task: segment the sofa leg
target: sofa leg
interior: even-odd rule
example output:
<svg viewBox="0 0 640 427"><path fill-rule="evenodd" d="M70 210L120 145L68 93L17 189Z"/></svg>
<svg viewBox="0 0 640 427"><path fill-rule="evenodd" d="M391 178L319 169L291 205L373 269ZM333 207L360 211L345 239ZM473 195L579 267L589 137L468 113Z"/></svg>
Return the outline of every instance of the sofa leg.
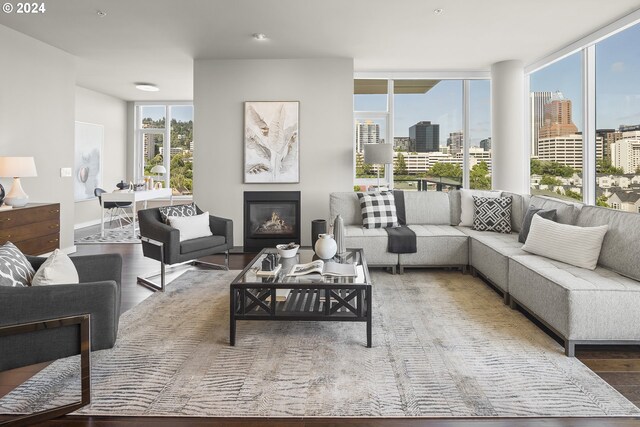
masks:
<svg viewBox="0 0 640 427"><path fill-rule="evenodd" d="M137 276L137 283L155 292L158 291L165 292L166 278L165 280L166 267L164 261L161 261L160 274L161 282L159 286L156 282L150 280L151 277L157 276L157 274L152 275L144 277ZM164 258L162 251L161 253L161 258Z"/></svg>
<svg viewBox="0 0 640 427"><path fill-rule="evenodd" d="M505 305L507 305L511 306L511 300L510 296L507 292L503 292L503 300Z"/></svg>
<svg viewBox="0 0 640 427"><path fill-rule="evenodd" d="M478 276L477 270L472 266L470 266L469 268L470 270L470 274L473 276L471 277L477 278Z"/></svg>
<svg viewBox="0 0 640 427"><path fill-rule="evenodd" d="M575 342L570 340L565 340L564 343L565 351L565 355L568 357L575 357Z"/></svg>
<svg viewBox="0 0 640 427"><path fill-rule="evenodd" d="M463 275L468 273L469 270L467 265L462 265L461 267L461 271Z"/></svg>
<svg viewBox="0 0 640 427"><path fill-rule="evenodd" d="M191 265L200 265L216 269L229 270L229 250L225 251L225 261L224 265L220 264L211 263L203 261L198 260L194 260Z"/></svg>
<svg viewBox="0 0 640 427"><path fill-rule="evenodd" d="M517 309L517 303L513 297L509 296L508 301L509 307L514 310Z"/></svg>
<svg viewBox="0 0 640 427"><path fill-rule="evenodd" d="M399 268L399 273L400 275L404 274L404 266L400 265Z"/></svg>
<svg viewBox="0 0 640 427"><path fill-rule="evenodd" d="M391 267L391 274L394 275L397 273L395 264L394 266Z"/></svg>

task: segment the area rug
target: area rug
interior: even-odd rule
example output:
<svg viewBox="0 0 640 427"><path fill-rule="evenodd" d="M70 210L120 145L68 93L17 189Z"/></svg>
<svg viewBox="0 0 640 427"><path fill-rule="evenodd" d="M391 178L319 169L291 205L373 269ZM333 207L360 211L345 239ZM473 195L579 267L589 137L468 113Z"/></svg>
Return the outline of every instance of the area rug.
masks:
<svg viewBox="0 0 640 427"><path fill-rule="evenodd" d="M374 295L373 348L366 348L365 324L325 322L238 322L236 347L228 346L228 285L237 272L189 271L169 285L166 294L156 293L122 316L117 344L113 349L92 353L92 403L76 414L146 416L261 416L278 417L327 416L386 417L407 416L448 417L599 416L639 416L640 410L576 359L563 356L563 348L520 314L504 305L501 298L479 280L456 272L412 271L400 276L373 271ZM74 400L79 390L77 356L56 362L0 400L0 411L11 413L44 409Z"/></svg>
<svg viewBox="0 0 640 427"><path fill-rule="evenodd" d="M141 242L137 236L133 236L131 223L119 228L110 228L106 229L103 237L100 232L80 238L75 238L75 244L105 244L114 243L123 244L121 243L130 244L138 244Z"/></svg>

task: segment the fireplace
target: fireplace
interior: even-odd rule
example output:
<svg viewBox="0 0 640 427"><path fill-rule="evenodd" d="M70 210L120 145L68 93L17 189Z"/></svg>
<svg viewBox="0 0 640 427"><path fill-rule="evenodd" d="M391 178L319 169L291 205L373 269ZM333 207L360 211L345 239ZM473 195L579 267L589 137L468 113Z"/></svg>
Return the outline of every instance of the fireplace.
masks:
<svg viewBox="0 0 640 427"><path fill-rule="evenodd" d="M300 243L300 191L245 191L244 196L244 252L254 252L266 247L273 247L278 244L291 242Z"/></svg>

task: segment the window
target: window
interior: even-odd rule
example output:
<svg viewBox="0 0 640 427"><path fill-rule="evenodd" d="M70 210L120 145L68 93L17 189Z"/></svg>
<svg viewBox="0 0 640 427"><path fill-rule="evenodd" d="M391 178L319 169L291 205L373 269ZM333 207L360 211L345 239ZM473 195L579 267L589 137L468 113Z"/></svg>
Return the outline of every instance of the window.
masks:
<svg viewBox="0 0 640 427"><path fill-rule="evenodd" d="M531 132L531 162L530 166L531 178L531 193L560 198L582 200L582 181L583 149L582 122L582 76L581 53L576 53L529 75L531 92L529 96Z"/></svg>
<svg viewBox="0 0 640 427"><path fill-rule="evenodd" d="M595 178L596 204L615 209L637 212L636 202L640 197L640 188L633 183L635 176L640 174L640 25L636 25L596 43L595 50L596 130L596 173Z"/></svg>
<svg viewBox="0 0 640 427"><path fill-rule="evenodd" d="M189 104L172 104L154 105L141 103L136 105L136 169L134 175L138 183L145 177L152 177L173 189L173 195L191 196L192 192L193 140L193 106ZM152 172L152 168L157 165L164 166L166 173Z"/></svg>
<svg viewBox="0 0 640 427"><path fill-rule="evenodd" d="M429 189L445 189L449 187L460 187L463 182L463 175L475 166L474 188L491 188L490 167L490 88L488 80L467 81L463 80L418 79L371 80L356 79L354 86L354 158L356 184L372 184L371 178L376 176L377 166L364 164L363 160L362 145L367 142L388 142L393 144L394 150L393 174L381 168L381 173L390 183L392 179L395 188L408 190ZM463 93L467 84L470 95L470 116L465 118L465 100ZM465 153L470 153L468 166L464 167ZM465 151L467 137L471 142L471 149ZM465 136L465 128L469 129L469 136ZM388 98L389 93L393 93L393 99Z"/></svg>

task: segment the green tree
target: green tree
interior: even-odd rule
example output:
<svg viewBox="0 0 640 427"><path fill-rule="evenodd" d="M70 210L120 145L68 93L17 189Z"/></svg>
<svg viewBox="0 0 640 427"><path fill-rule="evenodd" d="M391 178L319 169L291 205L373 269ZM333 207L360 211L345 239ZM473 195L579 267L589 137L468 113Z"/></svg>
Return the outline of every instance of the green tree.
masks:
<svg viewBox="0 0 640 427"><path fill-rule="evenodd" d="M567 196L574 199L582 201L582 196L580 193L570 190L566 189L568 190L565 190L565 196Z"/></svg>
<svg viewBox="0 0 640 427"><path fill-rule="evenodd" d="M608 199L606 196L602 195L596 199L596 205L599 206L609 208L612 207L607 203Z"/></svg>
<svg viewBox="0 0 640 427"><path fill-rule="evenodd" d="M487 163L483 161L473 166L470 172L470 189L491 189L491 180Z"/></svg>
<svg viewBox="0 0 640 427"><path fill-rule="evenodd" d="M547 185L551 186L562 185L562 181L559 179L553 176L549 175L543 175L540 181L541 186L542 185Z"/></svg>
<svg viewBox="0 0 640 427"><path fill-rule="evenodd" d="M558 162L544 161L537 159L530 159L530 170L531 174L542 175L550 175L558 177L563 177L567 178L572 176L575 172L575 170L569 166L564 165Z"/></svg>
<svg viewBox="0 0 640 427"><path fill-rule="evenodd" d="M427 173L428 176L442 177L457 178L462 178L462 169L460 165L456 164L446 163L442 163L438 162L429 169Z"/></svg>
<svg viewBox="0 0 640 427"><path fill-rule="evenodd" d="M621 175L624 173L623 169L618 167L612 166L610 159L597 159L596 164L596 172L599 173L611 175Z"/></svg>
<svg viewBox="0 0 640 427"><path fill-rule="evenodd" d="M398 153L395 163L394 168L394 176L405 175L407 175L407 167L404 155L402 153Z"/></svg>

